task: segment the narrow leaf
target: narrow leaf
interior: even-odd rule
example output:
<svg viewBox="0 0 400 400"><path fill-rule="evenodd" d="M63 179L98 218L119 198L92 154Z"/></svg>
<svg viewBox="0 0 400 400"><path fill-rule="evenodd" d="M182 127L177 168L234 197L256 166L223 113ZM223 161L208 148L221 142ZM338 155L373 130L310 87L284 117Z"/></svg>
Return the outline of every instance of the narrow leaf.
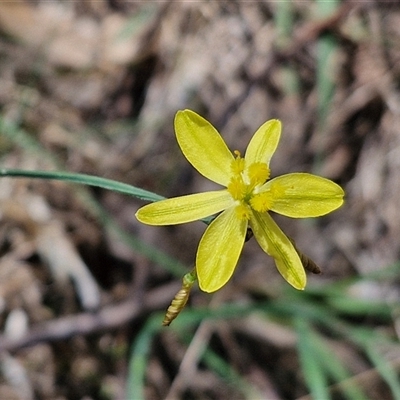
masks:
<svg viewBox="0 0 400 400"><path fill-rule="evenodd" d="M30 178L54 180L58 180L65 181L87 185L115 191L133 196L140 199L153 202L163 200L164 197L134 186L113 180L91 175L67 172L63 171L48 171L9 169L2 168L0 171L0 177L15 177Z"/></svg>

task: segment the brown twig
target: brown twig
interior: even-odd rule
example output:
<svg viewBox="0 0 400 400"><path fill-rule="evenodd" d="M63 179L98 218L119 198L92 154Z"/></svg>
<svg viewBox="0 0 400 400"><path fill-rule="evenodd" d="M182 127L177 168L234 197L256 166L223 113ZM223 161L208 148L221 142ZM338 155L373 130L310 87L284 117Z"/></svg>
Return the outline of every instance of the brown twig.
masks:
<svg viewBox="0 0 400 400"><path fill-rule="evenodd" d="M22 348L32 346L38 343L58 341L67 339L76 335L85 335L93 333L117 328L152 311L165 307L168 301L173 295L176 290L176 284L167 287L163 287L163 293L156 289L150 292L146 295L142 304L137 300L130 298L119 304L105 307L96 312L86 312L70 316L63 317L36 325L21 338L15 339L0 335L0 351L8 351L12 352Z"/></svg>

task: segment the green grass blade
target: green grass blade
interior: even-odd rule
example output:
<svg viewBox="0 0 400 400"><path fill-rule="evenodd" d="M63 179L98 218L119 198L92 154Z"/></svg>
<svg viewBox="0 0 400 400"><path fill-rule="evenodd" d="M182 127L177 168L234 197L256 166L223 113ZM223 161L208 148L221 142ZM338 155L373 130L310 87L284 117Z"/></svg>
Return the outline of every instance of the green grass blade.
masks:
<svg viewBox="0 0 400 400"><path fill-rule="evenodd" d="M382 301L366 299L359 299L343 293L341 297L336 296L328 297L327 300L330 306L338 311L342 314L345 314L353 316L376 316L380 318L390 319L392 314L392 310L387 302Z"/></svg>
<svg viewBox="0 0 400 400"><path fill-rule="evenodd" d="M364 394L359 386L355 382L351 380L352 376L347 369L343 363L336 355L331 348L326 347L321 340L315 333L313 342L315 346L318 341L319 351L319 355L321 363L327 372L338 384L338 386L346 397L350 400L367 400L367 398Z"/></svg>
<svg viewBox="0 0 400 400"><path fill-rule="evenodd" d="M304 319L297 318L296 324L299 335L299 346L300 358L303 364L303 371L307 384L310 389L313 398L318 399L327 399L331 398L330 391L327 383L329 375L338 383L338 386L346 397L350 400L366 400L366 397L359 386L350 381L351 375L341 360L335 354L332 350L308 324Z"/></svg>
<svg viewBox="0 0 400 400"><path fill-rule="evenodd" d="M366 347L366 352L371 361L376 367L382 377L386 382L392 391L393 399L400 400L400 383L397 374L395 370L390 363L390 361L386 360L377 350L374 345L374 343L369 343Z"/></svg>
<svg viewBox="0 0 400 400"><path fill-rule="evenodd" d="M239 391L244 395L246 399L250 400L254 400L258 399L260 400L264 398L258 390L257 390L250 384L239 374L236 371L228 362L211 350L207 349L204 353L203 357L203 361L207 366L209 368L221 377L226 382L232 387Z"/></svg>
<svg viewBox="0 0 400 400"><path fill-rule="evenodd" d="M386 359L381 353L380 349L382 349L388 354L390 349L394 350L396 355L398 352L399 344L397 340L394 340L380 332L372 331L366 328L360 328L352 330L351 339L363 349L376 369L377 369L381 376L386 382L392 391L393 399L400 400L400 383L398 379L397 371L399 367L398 364L397 359Z"/></svg>
<svg viewBox="0 0 400 400"><path fill-rule="evenodd" d="M328 32L319 37L316 44L317 53L316 80L318 103L317 109L318 113L318 129L321 136L325 132L326 123L334 93L335 85L335 67L334 63L337 52L337 40L332 33ZM326 18L334 13L340 4L339 0L333 0L329 1L323 0L317 0L317 10L319 18ZM320 171L323 161L321 151L319 148L314 161L313 171L317 173ZM322 136L319 143L323 142Z"/></svg>
<svg viewBox="0 0 400 400"><path fill-rule="evenodd" d="M331 32L320 36L317 42L317 76L318 106L320 126L323 127L328 113L333 94L335 83L334 81L333 58L336 52L337 46L337 41ZM329 1L323 0L317 0L317 10L319 18L326 18L334 14L340 5L340 0L334 0Z"/></svg>
<svg viewBox="0 0 400 400"><path fill-rule="evenodd" d="M319 356L313 340L313 337L311 329L308 323L302 318L296 318L295 322L298 339L298 348L302 372L303 372L306 384L310 391L313 399L322 399L327 400L331 398L327 388L328 386L327 376L325 370L321 366L319 360Z"/></svg>
<svg viewBox="0 0 400 400"><path fill-rule="evenodd" d="M91 175L61 171L48 171L9 169L2 168L4 169L0 169L0 177L17 177L30 178L54 180L66 181L76 183L102 188L133 196L142 200L154 202L164 199L164 197L137 187L124 183L113 180Z"/></svg>
<svg viewBox="0 0 400 400"><path fill-rule="evenodd" d="M129 38L139 33L144 27L148 25L152 18L154 18L157 12L158 8L151 2L144 2L132 16L128 20L125 24L123 28L115 38L121 40Z"/></svg>
<svg viewBox="0 0 400 400"><path fill-rule="evenodd" d="M289 48L293 40L293 30L295 15L294 5L292 1L280 1L273 5L277 8L274 14L274 20L277 32L276 45L282 52ZM282 79L283 88L287 96L299 95L300 91L300 81L298 71L294 68L286 63L283 63L280 68Z"/></svg>
<svg viewBox="0 0 400 400"><path fill-rule="evenodd" d="M279 47L283 48L289 45L291 40L294 23L294 9L293 5L291 1L282 1L275 4L276 9L274 15L274 20L276 28L277 34L277 43Z"/></svg>
<svg viewBox="0 0 400 400"><path fill-rule="evenodd" d="M317 49L318 47L317 77L318 103L318 111L320 124L320 128L324 128L329 110L334 91L335 84L333 78L334 78L333 65L333 58L336 52L337 44L336 39L331 35L325 36L319 39Z"/></svg>
<svg viewBox="0 0 400 400"><path fill-rule="evenodd" d="M153 316L151 317L140 331L132 347L129 364L129 370L127 386L127 399L145 400L144 394L146 369L149 363L150 352L151 344L155 336L160 329L162 317L159 313L151 315Z"/></svg>
<svg viewBox="0 0 400 400"><path fill-rule="evenodd" d="M165 199L165 197L143 189L127 184L113 180L91 175L61 171L22 170L14 169L0 168L0 177L28 178L35 179L40 179L66 181L110 190L135 197L142 200L153 202L159 201ZM214 218L214 216L210 216L200 220L208 225Z"/></svg>

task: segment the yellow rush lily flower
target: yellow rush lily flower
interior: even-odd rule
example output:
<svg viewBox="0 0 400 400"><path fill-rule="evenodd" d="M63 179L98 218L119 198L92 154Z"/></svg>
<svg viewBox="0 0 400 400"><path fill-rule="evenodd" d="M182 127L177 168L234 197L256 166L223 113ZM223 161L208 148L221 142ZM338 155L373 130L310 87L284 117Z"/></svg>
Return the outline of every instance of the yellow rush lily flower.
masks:
<svg viewBox="0 0 400 400"><path fill-rule="evenodd" d="M167 199L147 205L139 209L135 216L140 222L151 225L170 225L190 222L220 213L209 225L200 241L197 252L195 265L200 288L206 292L214 292L226 284L233 274L243 247L248 226L250 226L258 243L265 252L274 258L277 268L286 281L297 289L304 289L306 282L306 274L299 256L292 243L273 220L268 211L272 211L292 218L302 218L322 216L342 206L344 193L342 188L330 180L307 173L291 173L271 179L269 165L271 158L277 147L281 132L281 122L275 119L265 122L256 132L252 138L243 157L238 151L231 152L218 132L209 122L193 111L184 110L177 112L174 123L177 141L184 155L196 170L209 179L225 187L225 189Z"/></svg>

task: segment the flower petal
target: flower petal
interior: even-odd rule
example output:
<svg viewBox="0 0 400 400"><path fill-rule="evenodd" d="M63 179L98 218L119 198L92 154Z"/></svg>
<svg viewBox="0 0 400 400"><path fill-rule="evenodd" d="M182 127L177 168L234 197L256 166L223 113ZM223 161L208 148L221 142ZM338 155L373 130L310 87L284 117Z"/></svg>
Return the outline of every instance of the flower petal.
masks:
<svg viewBox="0 0 400 400"><path fill-rule="evenodd" d="M301 290L306 286L306 276L305 271L299 256L288 238L281 230L268 213L263 213L253 212L250 218L250 224L257 241L265 252L274 258L278 270L285 280L295 288Z"/></svg>
<svg viewBox="0 0 400 400"><path fill-rule="evenodd" d="M232 205L234 201L227 190L220 190L201 193L172 198L149 204L140 208L136 213L136 217L140 222L151 225L171 225L195 221L219 212Z"/></svg>
<svg viewBox="0 0 400 400"><path fill-rule="evenodd" d="M231 172L231 164L234 159L233 155L216 129L205 119L196 113L190 110L177 111L174 122L176 137L179 145L184 155L197 171L207 178L223 186L227 186L230 180Z"/></svg>
<svg viewBox="0 0 400 400"><path fill-rule="evenodd" d="M256 131L251 140L248 146L245 154L245 158L248 165L257 162L265 163L269 165L270 160L276 149L278 145L280 137L281 131L281 121L273 119L266 122Z"/></svg>
<svg viewBox="0 0 400 400"><path fill-rule="evenodd" d="M277 177L267 182L260 190L261 192L265 190L270 190L273 198L272 203L271 210L283 215L295 218L302 218L322 216L340 207L343 203L344 192L342 188L331 180L314 175L305 173L293 173Z"/></svg>
<svg viewBox="0 0 400 400"><path fill-rule="evenodd" d="M248 223L246 219L242 220L237 218L235 207L232 207L226 210L209 225L200 242L196 258L196 268L200 288L206 292L213 292L225 285L232 275L234 271L244 244Z"/></svg>

